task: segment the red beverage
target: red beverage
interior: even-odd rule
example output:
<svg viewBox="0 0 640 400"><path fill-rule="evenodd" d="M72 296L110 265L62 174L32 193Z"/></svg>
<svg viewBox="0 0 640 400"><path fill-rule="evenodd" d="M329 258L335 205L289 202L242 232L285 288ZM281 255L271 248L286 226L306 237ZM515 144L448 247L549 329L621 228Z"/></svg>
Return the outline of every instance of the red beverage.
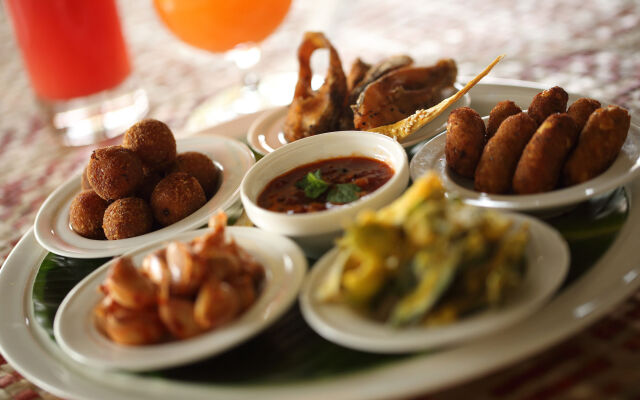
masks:
<svg viewBox="0 0 640 400"><path fill-rule="evenodd" d="M85 96L116 87L129 75L131 68L120 26L117 10L114 0L6 0L13 22L14 29L33 88L40 98L48 100L63 100Z"/></svg>

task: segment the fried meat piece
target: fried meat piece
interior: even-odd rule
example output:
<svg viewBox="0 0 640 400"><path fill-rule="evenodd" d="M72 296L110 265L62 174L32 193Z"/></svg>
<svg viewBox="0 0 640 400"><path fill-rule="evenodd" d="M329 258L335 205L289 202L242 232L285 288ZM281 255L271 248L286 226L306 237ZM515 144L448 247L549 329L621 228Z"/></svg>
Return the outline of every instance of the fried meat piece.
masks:
<svg viewBox="0 0 640 400"><path fill-rule="evenodd" d="M70 206L69 215L69 222L72 229L81 236L92 239L104 239L104 233L102 228L103 217L109 203L96 194L93 190L89 189L77 194L74 198Z"/></svg>
<svg viewBox="0 0 640 400"><path fill-rule="evenodd" d="M159 182L154 189L151 196L151 206L155 219L164 226L170 225L178 221L191 214L205 204L206 198L204 191L195 177L183 172L176 172L169 175Z"/></svg>
<svg viewBox="0 0 640 400"><path fill-rule="evenodd" d="M123 147L130 149L137 154L147 168L158 170L162 170L169 166L175 160L176 154L176 142L172 132L168 126L162 122L154 119L145 119L133 125L125 132L123 140Z"/></svg>
<svg viewBox="0 0 640 400"><path fill-rule="evenodd" d="M605 171L616 159L626 139L630 125L630 116L626 110L613 104L605 108L598 109L591 114L579 137L577 146L566 162L563 173L565 186L574 185L588 180Z"/></svg>
<svg viewBox="0 0 640 400"><path fill-rule="evenodd" d="M358 57L352 64L349 72L346 78L347 80L347 89L350 94L356 86L364 79L367 73L371 68L372 66L364 61Z"/></svg>
<svg viewBox="0 0 640 400"><path fill-rule="evenodd" d="M142 163L136 154L132 151L121 146L109 146L97 149L92 153L87 170L87 177L90 184L94 191L101 197L106 200L113 200L133 195L143 179L143 168Z"/></svg>
<svg viewBox="0 0 640 400"><path fill-rule="evenodd" d="M151 211L148 204L142 199L134 197L119 199L110 204L105 211L102 226L106 237L110 240L115 240L133 237L141 235L150 232L153 227L153 219Z"/></svg>
<svg viewBox="0 0 640 400"><path fill-rule="evenodd" d="M298 80L295 90L293 101L289 107L283 130L286 138L290 142L313 135L334 130L337 128L346 103L347 89L346 79L338 53L328 40L322 33L314 32L306 32L298 50L299 70ZM311 87L312 72L310 65L310 59L313 52L321 48L329 49L329 67L323 85L315 92Z"/></svg>
<svg viewBox="0 0 640 400"><path fill-rule="evenodd" d="M596 100L588 98L581 98L577 100L568 108L567 113L574 121L576 124L578 131L581 132L588 120L590 115L597 109L601 108L600 102Z"/></svg>
<svg viewBox="0 0 640 400"><path fill-rule="evenodd" d="M468 107L463 107L455 110L450 113L447 123L446 142L445 149L447 166L460 175L470 178L473 178L476 167L484 148L486 135L484 122L478 113L474 110Z"/></svg>
<svg viewBox="0 0 640 400"><path fill-rule="evenodd" d="M487 136L487 140L494 136L500 125L505 119L512 115L516 115L522 112L521 108L516 105L513 101L505 100L505 101L498 102L490 112L486 130Z"/></svg>
<svg viewBox="0 0 640 400"><path fill-rule="evenodd" d="M348 105L350 106L356 103L361 93L365 90L368 85L390 72L400 68L409 66L413 64L413 59L407 55L397 55L386 58L369 68L367 72L358 84L351 89L349 91Z"/></svg>
<svg viewBox="0 0 640 400"><path fill-rule="evenodd" d="M556 113L565 113L568 100L568 93L558 85L537 94L533 99L527 111L530 116L540 125L544 122L549 115Z"/></svg>
<svg viewBox="0 0 640 400"><path fill-rule="evenodd" d="M185 172L196 178L202 187L207 198L211 198L216 192L221 173L210 158L204 154L192 151L178 154L178 155L172 168L171 167L171 172Z"/></svg>

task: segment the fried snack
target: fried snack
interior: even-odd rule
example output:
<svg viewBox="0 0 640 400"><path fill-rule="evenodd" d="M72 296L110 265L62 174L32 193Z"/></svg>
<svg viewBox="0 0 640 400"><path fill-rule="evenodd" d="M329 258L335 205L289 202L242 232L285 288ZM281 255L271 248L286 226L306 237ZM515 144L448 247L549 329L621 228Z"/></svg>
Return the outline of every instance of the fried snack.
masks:
<svg viewBox="0 0 640 400"><path fill-rule="evenodd" d="M147 168L143 166L143 180L137 191L137 197L143 198L146 202L150 202L151 194L158 183L164 178L164 174L160 171Z"/></svg>
<svg viewBox="0 0 640 400"><path fill-rule="evenodd" d="M204 191L207 198L211 198L215 194L220 177L220 172L209 157L201 153L195 152L185 152L178 155L170 172L184 172L189 174L197 179Z"/></svg>
<svg viewBox="0 0 640 400"><path fill-rule="evenodd" d="M175 160L176 154L176 141L171 131L167 125L160 121L153 119L145 119L133 125L125 132L123 140L123 147L130 149L135 152L147 168L162 170L167 167Z"/></svg>
<svg viewBox="0 0 640 400"><path fill-rule="evenodd" d="M484 122L478 113L474 110L468 107L462 107L451 112L448 118L447 125L445 153L448 167L460 175L469 178L473 178L477 164L484 148L486 135Z"/></svg>
<svg viewBox="0 0 640 400"><path fill-rule="evenodd" d="M350 93L359 83L363 81L367 73L371 69L371 65L365 62L358 57L352 64L349 72L346 78L347 80L347 89Z"/></svg>
<svg viewBox="0 0 640 400"><path fill-rule="evenodd" d="M601 107L601 103L596 100L588 98L581 98L577 100L568 108L567 113L575 122L579 133L581 132L588 120L590 115L596 110Z"/></svg>
<svg viewBox="0 0 640 400"><path fill-rule="evenodd" d="M87 172L88 166L83 169L83 172L81 176L81 189L84 190L92 190L91 184L90 184L87 176Z"/></svg>
<svg viewBox="0 0 640 400"><path fill-rule="evenodd" d="M299 68L298 81L295 89L293 101L289 107L283 129L286 139L290 142L317 134L331 131L337 128L344 109L346 105L347 87L346 79L338 53L325 36L318 32L306 32L298 51ZM313 52L321 48L329 49L329 66L323 85L315 92L311 87L312 72L310 65L310 59Z"/></svg>
<svg viewBox="0 0 640 400"><path fill-rule="evenodd" d="M170 174L158 183L152 193L151 198L151 207L154 216L157 221L164 226L170 225L178 221L191 214L205 204L206 198L204 191L196 178L184 172L176 172Z"/></svg>
<svg viewBox="0 0 640 400"><path fill-rule="evenodd" d="M513 190L519 194L528 194L544 192L554 189L557 185L567 156L576 143L578 136L578 132L574 121L567 113L550 115L539 127L525 148L516 168L513 180Z"/></svg>
<svg viewBox="0 0 640 400"><path fill-rule="evenodd" d="M486 131L487 135L486 140L488 140L493 137L501 123L509 116L518 114L522 112L521 108L517 106L514 102L509 100L498 102L490 112Z"/></svg>
<svg viewBox="0 0 640 400"><path fill-rule="evenodd" d="M354 127L359 130L366 130L394 123L412 114L417 110L433 106L442 99L442 93L445 88L453 87L457 76L457 68L455 62L451 58L438 61L435 65L427 67L405 67L389 72L377 80L369 84L359 96L356 105L352 107L354 112Z"/></svg>
<svg viewBox="0 0 640 400"><path fill-rule="evenodd" d="M143 168L142 163L136 154L132 151L121 146L110 146L94 150L91 156L87 170L87 176L90 184L94 191L101 197L106 200L113 200L129 196L135 193L143 178Z"/></svg>
<svg viewBox="0 0 640 400"><path fill-rule="evenodd" d="M485 76L486 76L497 63L504 58L504 55L500 55L489 64L484 70L471 80L459 91L453 95L443 100L439 103L431 108L418 110L412 115L402 120L392 124L382 126L368 130L374 132L380 133L393 138L400 139L407 137L416 132L421 128L433 120L462 97L472 88Z"/></svg>
<svg viewBox="0 0 640 400"><path fill-rule="evenodd" d="M577 146L566 162L563 172L565 186L574 185L590 179L605 171L616 159L626 139L630 125L630 116L626 110L613 104L605 108L598 109L591 114L579 137Z"/></svg>
<svg viewBox="0 0 640 400"><path fill-rule="evenodd" d="M397 55L386 58L371 67L359 83L354 88L349 90L348 106L355 104L360 95L368 85L390 72L400 68L409 66L413 64L413 59L407 55Z"/></svg>
<svg viewBox="0 0 640 400"><path fill-rule="evenodd" d="M77 194L74 198L70 206L69 215L69 222L72 229L81 236L92 239L104 239L104 233L102 228L103 217L109 203L97 195L94 191L89 189Z"/></svg>
<svg viewBox="0 0 640 400"><path fill-rule="evenodd" d="M510 191L514 172L524 148L536 131L537 124L527 113L521 112L505 119L500 125L496 133L487 143L476 168L474 185L476 190L489 193L503 194Z"/></svg>
<svg viewBox="0 0 640 400"><path fill-rule="evenodd" d="M565 113L569 96L565 90L558 86L555 86L537 94L533 99L528 109L528 113L539 125L543 123L549 115L556 113Z"/></svg>
<svg viewBox="0 0 640 400"><path fill-rule="evenodd" d="M150 232L153 226L153 219L151 211L147 203L142 199L134 197L119 199L110 204L105 211L102 226L106 237L110 240L115 240L133 237L141 235Z"/></svg>

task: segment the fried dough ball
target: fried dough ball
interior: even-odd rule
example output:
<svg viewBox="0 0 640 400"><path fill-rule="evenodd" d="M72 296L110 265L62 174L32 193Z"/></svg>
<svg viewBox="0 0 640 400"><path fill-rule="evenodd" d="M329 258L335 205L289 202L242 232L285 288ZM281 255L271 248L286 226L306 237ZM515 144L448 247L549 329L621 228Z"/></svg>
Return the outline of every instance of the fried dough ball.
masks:
<svg viewBox="0 0 640 400"><path fill-rule="evenodd" d="M88 166L86 166L83 170L83 172L81 176L81 189L84 190L92 190L91 184L90 184L87 176L87 172Z"/></svg>
<svg viewBox="0 0 640 400"><path fill-rule="evenodd" d="M204 191L207 198L211 198L216 191L220 177L220 172L209 157L199 152L183 152L185 153L178 154L174 164L170 171L173 172L184 172L189 174L197 179Z"/></svg>
<svg viewBox="0 0 640 400"><path fill-rule="evenodd" d="M505 100L505 101L498 102L490 112L488 121L487 126L487 140L493 137L501 123L508 117L522 112L521 108L516 105L513 101Z"/></svg>
<svg viewBox="0 0 640 400"><path fill-rule="evenodd" d="M129 197L114 201L106 210L104 216L102 225L107 239L111 240L115 240L133 237L141 235L150 232L153 226L153 217L150 209L147 203L142 199L135 197Z"/></svg>
<svg viewBox="0 0 640 400"><path fill-rule="evenodd" d="M135 193L143 178L142 162L132 151L121 146L110 146L98 149L92 153L87 170L87 176L90 184L94 191L101 197L106 200L113 200L129 196Z"/></svg>
<svg viewBox="0 0 640 400"><path fill-rule="evenodd" d="M574 146L578 137L578 132L574 121L567 113L550 115L537 130L525 148L516 168L513 180L513 190L519 194L527 194L545 192L555 188L559 180L566 157Z"/></svg>
<svg viewBox="0 0 640 400"><path fill-rule="evenodd" d="M176 172L167 176L157 184L151 195L151 207L156 220L164 226L170 225L182 219L195 211L205 204L206 198L204 191L196 178L184 172Z"/></svg>
<svg viewBox="0 0 640 400"><path fill-rule="evenodd" d="M505 119L500 125L494 136L490 139L485 147L475 172L475 178L474 185L476 190L489 193L503 194L510 191L513 175L523 150L536 131L537 124L527 113L521 112Z"/></svg>
<svg viewBox="0 0 640 400"><path fill-rule="evenodd" d="M605 171L616 159L626 139L630 125L630 116L626 110L613 104L605 108L598 109L591 114L579 137L577 146L568 159L564 167L564 183L568 186L586 181Z"/></svg>
<svg viewBox="0 0 640 400"><path fill-rule="evenodd" d="M84 237L92 239L104 239L104 233L102 229L102 224L104 213L108 206L108 202L100 197L92 190L85 190L75 196L70 206L69 217L69 222L73 231Z"/></svg>
<svg viewBox="0 0 640 400"><path fill-rule="evenodd" d="M167 167L175 160L176 154L176 141L169 127L162 122L154 119L145 119L133 125L125 132L123 140L123 146L135 152L140 158L146 167L157 170L162 170Z"/></svg>
<svg viewBox="0 0 640 400"><path fill-rule="evenodd" d="M445 152L447 165L454 171L463 177L473 178L476 167L482 153L484 147L486 134L484 122L478 113L474 110L468 107L462 107L451 112L448 118L447 126Z"/></svg>
<svg viewBox="0 0 640 400"><path fill-rule="evenodd" d="M601 107L601 103L596 100L588 98L581 98L577 100L568 108L567 113L575 122L579 133L581 132L588 120L590 115L596 110Z"/></svg>
<svg viewBox="0 0 640 400"><path fill-rule="evenodd" d="M533 99L528 109L528 113L539 125L543 123L549 115L556 113L565 113L568 100L568 95L566 91L558 86L556 86L537 94Z"/></svg>
<svg viewBox="0 0 640 400"><path fill-rule="evenodd" d="M143 168L143 180L137 191L137 196L143 199L148 202L150 202L151 195L156 185L162 180L164 176L162 172L154 170L147 168Z"/></svg>

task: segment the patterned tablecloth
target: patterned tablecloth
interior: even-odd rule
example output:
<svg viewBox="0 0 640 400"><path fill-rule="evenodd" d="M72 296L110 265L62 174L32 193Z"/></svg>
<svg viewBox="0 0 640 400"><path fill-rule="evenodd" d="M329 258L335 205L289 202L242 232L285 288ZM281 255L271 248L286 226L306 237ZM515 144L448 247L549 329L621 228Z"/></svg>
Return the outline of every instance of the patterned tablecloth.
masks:
<svg viewBox="0 0 640 400"><path fill-rule="evenodd" d="M451 0L317 1L294 0L293 7L284 24L264 44L260 73L296 70L295 51L303 30L324 30L339 51L346 67L357 55L372 62L393 53L409 53L419 61L429 62L445 56L456 59L461 75L473 75L498 54L505 53L509 56L493 70L492 76L537 81L619 104L636 113L640 110L640 2L632 0L577 0L535 1L490 0L478 1ZM603 319L574 337L530 359L472 382L424 398L433 399L640 399L640 291ZM0 175L0 263L34 221L35 214L46 197L69 176L83 167L92 148L63 148L57 144L39 111L28 84L5 10L0 10ZM120 11L137 78L148 93L151 103L150 116L165 121L180 135L191 111L206 98L240 76L222 56L215 56L189 48L171 36L161 25L148 1L129 2L119 1ZM0 399L54 398L21 377L0 357Z"/></svg>

